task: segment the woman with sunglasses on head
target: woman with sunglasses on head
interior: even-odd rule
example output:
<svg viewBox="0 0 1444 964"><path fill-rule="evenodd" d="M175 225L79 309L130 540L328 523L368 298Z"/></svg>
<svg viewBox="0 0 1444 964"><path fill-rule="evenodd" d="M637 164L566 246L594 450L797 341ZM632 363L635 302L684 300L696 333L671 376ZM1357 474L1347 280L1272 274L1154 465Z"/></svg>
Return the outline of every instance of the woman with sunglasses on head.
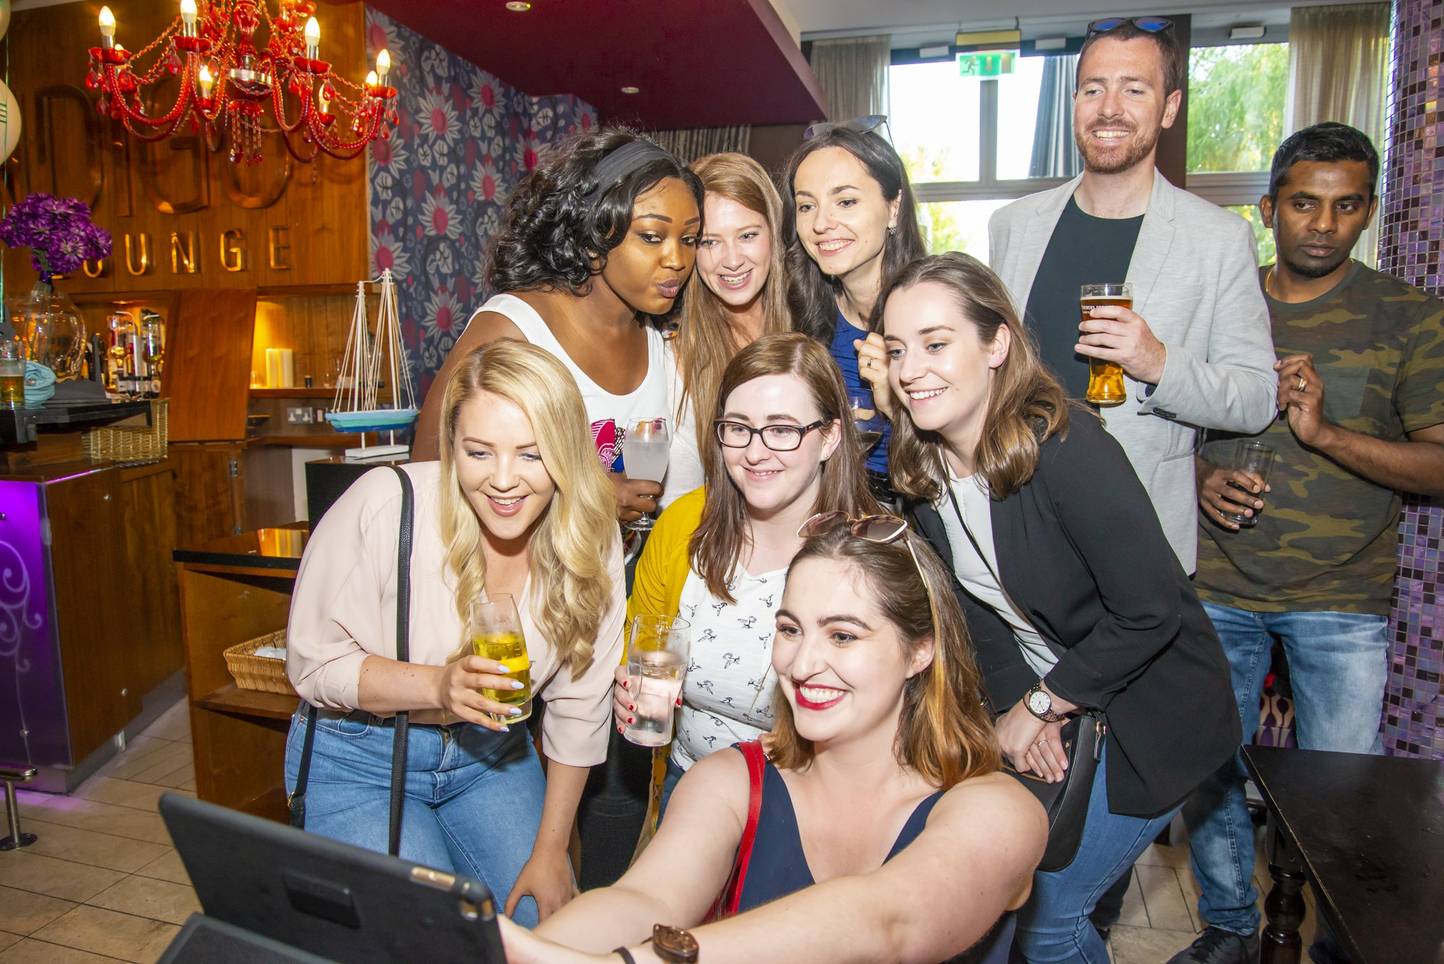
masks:
<svg viewBox="0 0 1444 964"><path fill-rule="evenodd" d="M785 570L802 543L797 527L815 512L836 510L854 514L878 511L862 472L858 435L847 422L846 396L840 376L824 347L801 333L766 334L738 352L724 368L707 419L710 437L706 486L687 494L662 513L639 559L628 614L679 615L691 625L691 648L676 735L670 752L660 804L688 768L709 753L758 736L774 723L769 678L773 624ZM625 668L618 668L614 701L619 730L633 711Z"/></svg>
<svg viewBox="0 0 1444 964"><path fill-rule="evenodd" d="M563 362L580 391L587 409L591 438L615 488L618 519L628 523L655 509L661 490L660 483L627 479L621 467L623 433L639 419L668 419L673 415L664 341L653 320L671 312L692 271L701 224L702 186L696 175L650 139L624 130L610 129L580 135L561 145L522 182L510 199L488 272L488 285L498 292L473 315L438 373L418 419L413 459L436 458L441 390L454 367L477 347L503 337L522 339L542 347Z"/></svg>
<svg viewBox="0 0 1444 964"><path fill-rule="evenodd" d="M713 964L783 960L804 962L961 961L1001 964L1008 960L1014 917L1006 912L1023 904L1048 831L1042 807L1015 781L999 773L997 738L979 698L980 682L957 601L946 589L950 576L933 553L898 517L825 514L803 524L804 543L789 566L770 661L777 678L776 724L760 742L709 755L683 778L656 837L616 886L585 893L531 933L504 920L503 935L512 964L699 960ZM703 924L720 893L735 916Z"/></svg>
<svg viewBox="0 0 1444 964"><path fill-rule="evenodd" d="M790 159L783 182L789 295L795 326L828 346L843 375L850 395L860 395L886 418L891 418L893 406L887 381L887 361L880 337L873 336L874 306L883 281L900 267L926 254L906 169L893 148L875 129L887 120L879 114L842 124L817 124L807 130L804 142ZM866 465L875 491L890 499L888 472L889 425L883 421L881 438L868 452Z"/></svg>
<svg viewBox="0 0 1444 964"><path fill-rule="evenodd" d="M399 856L426 866L478 878L521 920L546 916L576 893L567 847L588 770L605 759L613 669L621 655L625 589L612 491L589 443L582 400L561 362L537 347L506 338L468 354L445 384L441 414L446 442L439 460L404 467L413 487L408 660L397 660L397 610L402 489L394 472L378 468L356 480L316 524L299 567L287 630L287 675L303 699L318 708L312 724L304 711L295 714L286 746L286 786L295 790L309 732L311 741L304 829L376 851L386 851L396 713L409 711ZM549 764L543 774L528 726L511 723L525 712L487 695L524 687L504 663L474 654L470 619L475 602L508 603L514 605L529 658L533 700L548 707L538 731Z"/></svg>
<svg viewBox="0 0 1444 964"><path fill-rule="evenodd" d="M698 243L695 279L683 303L677 336L673 341L680 386L674 391L678 413L661 504L664 508L705 482L702 455L711 449L712 427L704 420L699 424L695 412L710 413L723 370L736 352L762 335L790 330L781 237L782 207L776 188L760 163L740 153L723 153L704 156L689 165L704 184L704 228Z"/></svg>
<svg viewBox="0 0 1444 964"><path fill-rule="evenodd" d="M1096 899L1156 837L1188 794L1238 747L1240 732L1227 667L1216 635L1164 534L1145 491L1119 446L1090 412L1069 405L1057 380L1039 361L998 276L968 255L951 253L919 260L895 275L880 295L881 330L890 356L889 378L899 405L892 451L893 484L908 500L917 526L952 569L993 707L1003 755L1020 774L1050 782L1063 781L1069 763L1061 734L1065 718L1082 710L1102 712L1107 727L1076 855L1064 869L1036 874L1032 899L1019 915L1018 944L1029 961L1109 961L1107 949L1088 917Z"/></svg>

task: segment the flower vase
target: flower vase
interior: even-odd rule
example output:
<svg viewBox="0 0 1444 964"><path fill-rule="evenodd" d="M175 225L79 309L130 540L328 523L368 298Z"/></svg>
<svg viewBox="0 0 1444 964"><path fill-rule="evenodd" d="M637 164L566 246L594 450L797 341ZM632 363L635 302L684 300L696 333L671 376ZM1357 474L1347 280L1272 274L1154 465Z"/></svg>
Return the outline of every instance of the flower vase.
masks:
<svg viewBox="0 0 1444 964"><path fill-rule="evenodd" d="M50 368L61 382L78 377L86 344L86 332L82 316L73 302L65 295L55 289L52 281L43 279L35 283L27 297L14 299L8 304L11 323L17 336L26 343L29 359Z"/></svg>

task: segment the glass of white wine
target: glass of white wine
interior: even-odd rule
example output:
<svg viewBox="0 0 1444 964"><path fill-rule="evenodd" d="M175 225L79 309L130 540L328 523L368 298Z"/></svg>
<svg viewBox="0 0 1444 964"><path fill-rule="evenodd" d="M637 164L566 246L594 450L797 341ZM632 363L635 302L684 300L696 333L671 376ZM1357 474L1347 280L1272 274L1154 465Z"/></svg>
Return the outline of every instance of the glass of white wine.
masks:
<svg viewBox="0 0 1444 964"><path fill-rule="evenodd" d="M636 421L628 430L623 442L623 460L625 473L628 479L662 482L667 472L671 437L665 418L650 418ZM630 529L640 531L650 530L656 520L644 512L641 517L626 526Z"/></svg>
<svg viewBox="0 0 1444 964"><path fill-rule="evenodd" d="M522 626L514 599L510 594L497 593L490 596L488 600L475 603L472 608L470 630L474 654L485 659L495 660L507 667L508 675L522 683L520 689L502 689L483 687L480 692L487 698L522 711L516 715L495 715L496 722L509 723L524 721L530 717L532 710L531 662L526 647Z"/></svg>
<svg viewBox="0 0 1444 964"><path fill-rule="evenodd" d="M850 394L848 399L849 403L849 411L859 435L864 456L880 441L883 433L883 419L876 409L876 404L870 394Z"/></svg>

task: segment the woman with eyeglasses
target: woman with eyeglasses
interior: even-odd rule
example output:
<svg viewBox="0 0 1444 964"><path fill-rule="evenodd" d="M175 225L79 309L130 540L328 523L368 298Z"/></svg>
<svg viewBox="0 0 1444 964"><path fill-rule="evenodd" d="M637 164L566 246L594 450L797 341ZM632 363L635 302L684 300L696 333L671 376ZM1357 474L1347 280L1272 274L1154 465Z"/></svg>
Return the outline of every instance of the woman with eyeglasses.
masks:
<svg viewBox="0 0 1444 964"><path fill-rule="evenodd" d="M783 180L789 296L795 327L826 344L842 372L849 393L872 402L872 409L891 419L893 405L887 381L887 360L880 337L874 336L874 305L884 280L903 265L926 254L907 173L894 148L876 131L887 119L876 114L842 124L814 124L790 160ZM890 500L888 477L889 424L883 420L881 438L868 450L866 466L875 492Z"/></svg>
<svg viewBox="0 0 1444 964"><path fill-rule="evenodd" d="M1214 631L1164 534L1145 491L1118 444L1089 411L1070 407L1057 380L1039 361L998 276L968 255L953 253L918 260L894 276L880 294L881 328L890 357L889 378L899 406L892 452L893 485L908 499L916 525L951 568L997 721L997 734L1004 757L1023 776L1057 783L1068 775L1062 727L1069 716L1083 710L1101 712L1106 729L1076 856L1061 870L1036 874L1032 899L1019 915L1018 944L1029 961L1081 961L1107 964L1109 952L1088 917L1098 897L1156 837L1192 790L1235 751L1241 736L1226 662Z"/></svg>
<svg viewBox="0 0 1444 964"><path fill-rule="evenodd" d="M826 513L803 524L804 542L791 563L776 620L771 665L777 679L776 723L760 742L710 755L683 778L657 836L616 886L586 892L531 932L503 920L503 938L512 964L702 960L711 964L781 960L802 962L957 961L1002 964L1008 960L1015 909L1024 903L1048 831L1042 807L1015 781L1000 773L997 740L979 696L980 681L957 600L946 589L950 573L898 517ZM704 924L717 899L733 916Z"/></svg>
<svg viewBox="0 0 1444 964"><path fill-rule="evenodd" d="M679 615L691 624L691 648L675 739L671 748L660 804L687 769L706 755L767 731L774 721L769 672L774 619L786 569L802 542L797 527L815 512L837 510L853 514L878 511L862 473L858 435L847 422L846 394L839 374L824 347L800 333L764 335L737 353L724 369L709 415L711 449L706 485L677 500L660 517L637 565L628 617L643 614ZM625 668L618 668L614 700L619 730L633 711Z"/></svg>
<svg viewBox="0 0 1444 964"><path fill-rule="evenodd" d="M704 156L690 165L705 187L703 230L698 243L695 276L702 284L693 284L683 302L677 337L672 341L678 370L677 415L668 469L660 504L664 508L705 482L702 458L711 446L712 426L696 418L696 412L710 413L724 368L736 352L762 335L790 330L781 235L782 204L772 180L760 164L743 154L723 153Z"/></svg>

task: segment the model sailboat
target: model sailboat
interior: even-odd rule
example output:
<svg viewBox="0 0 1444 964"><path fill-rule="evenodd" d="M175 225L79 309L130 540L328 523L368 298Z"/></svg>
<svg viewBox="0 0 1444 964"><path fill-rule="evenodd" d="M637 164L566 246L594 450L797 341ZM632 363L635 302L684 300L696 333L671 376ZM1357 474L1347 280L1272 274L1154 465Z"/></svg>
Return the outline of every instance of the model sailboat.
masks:
<svg viewBox="0 0 1444 964"><path fill-rule="evenodd" d="M378 279L358 282L355 307L331 412L325 418L339 432L361 433L361 447L346 450L346 458L354 460L367 460L406 454L410 446L395 443L395 434L412 426L418 414L401 337L394 282L391 271L385 268ZM367 315L367 285L380 282L379 308L374 337L371 333ZM387 444L367 446L366 433L387 433ZM383 384L391 389L390 405L383 407L378 397Z"/></svg>

